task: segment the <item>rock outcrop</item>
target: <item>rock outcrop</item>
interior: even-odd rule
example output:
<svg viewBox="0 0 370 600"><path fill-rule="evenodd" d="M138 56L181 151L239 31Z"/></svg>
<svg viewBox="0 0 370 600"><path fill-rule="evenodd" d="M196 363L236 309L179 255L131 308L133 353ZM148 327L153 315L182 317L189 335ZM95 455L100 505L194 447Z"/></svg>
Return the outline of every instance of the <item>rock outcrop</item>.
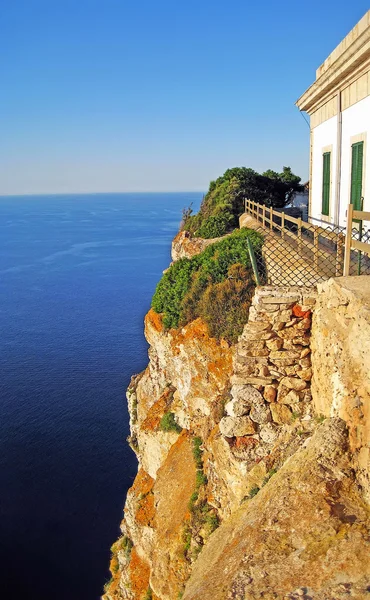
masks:
<svg viewBox="0 0 370 600"><path fill-rule="evenodd" d="M363 488L368 502L370 502L370 277L366 276L336 278L320 285L317 307L315 312L314 331L312 348L314 356L313 369L315 376L313 389L316 411L328 416L338 416L345 420L349 428L350 446L353 453L353 465L356 469L359 481Z"/></svg>
<svg viewBox="0 0 370 600"><path fill-rule="evenodd" d="M191 258L205 250L210 245L223 239L224 236L216 238L208 239L193 237L186 231L182 231L177 234L172 243L171 254L172 260L176 261L182 258Z"/></svg>
<svg viewBox="0 0 370 600"><path fill-rule="evenodd" d="M139 464L138 474L126 500L121 538L112 546L112 579L106 587L105 600L198 600L311 598L318 600L370 597L369 512L353 461L350 423L327 411L319 411L317 398L311 396L311 379L318 367L310 352L319 345L311 336L312 315L320 306L321 316L325 308L313 289L263 287L256 290L247 322L237 344L232 345L209 337L205 324L199 319L178 330L164 330L161 316L150 310L145 320L145 335L150 345L148 366L144 372L133 377L127 393L131 430L129 441L137 456ZM316 381L313 387L314 396L321 393Z"/></svg>
<svg viewBox="0 0 370 600"><path fill-rule="evenodd" d="M246 501L211 537L197 560L182 600L206 600L278 598L312 598L319 600L357 598L367 598L369 594L370 562L366 557L370 556L369 514L352 475L350 456L347 452L348 436L344 422L339 419L328 419L281 468L255 497Z"/></svg>

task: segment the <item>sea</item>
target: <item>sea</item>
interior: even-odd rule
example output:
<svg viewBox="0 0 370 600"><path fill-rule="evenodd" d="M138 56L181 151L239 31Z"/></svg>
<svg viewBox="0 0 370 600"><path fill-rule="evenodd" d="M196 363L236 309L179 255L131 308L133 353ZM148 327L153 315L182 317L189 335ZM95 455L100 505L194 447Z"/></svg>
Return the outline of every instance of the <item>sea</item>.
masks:
<svg viewBox="0 0 370 600"><path fill-rule="evenodd" d="M110 547L118 536L126 493L133 481L137 468L136 458L126 442L129 429L125 392L132 374L141 372L147 364L147 344L143 335L143 319L158 281L170 261L171 240L178 230L182 209L192 203L195 210L199 205L202 193L58 195L0 197L0 547L1 597L16 600L98 600L109 577Z"/></svg>

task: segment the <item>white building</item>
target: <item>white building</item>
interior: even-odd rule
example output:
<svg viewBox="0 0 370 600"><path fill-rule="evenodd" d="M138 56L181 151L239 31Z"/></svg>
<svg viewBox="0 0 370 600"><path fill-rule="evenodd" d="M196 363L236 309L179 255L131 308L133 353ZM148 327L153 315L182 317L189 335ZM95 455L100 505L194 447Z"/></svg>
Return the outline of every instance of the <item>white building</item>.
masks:
<svg viewBox="0 0 370 600"><path fill-rule="evenodd" d="M361 210L361 204L363 200L363 210L370 211L370 9L359 22L316 71L316 80L297 102L298 108L309 113L311 129L309 215L320 220L343 226L346 224L346 211L349 203L354 204L355 209Z"/></svg>

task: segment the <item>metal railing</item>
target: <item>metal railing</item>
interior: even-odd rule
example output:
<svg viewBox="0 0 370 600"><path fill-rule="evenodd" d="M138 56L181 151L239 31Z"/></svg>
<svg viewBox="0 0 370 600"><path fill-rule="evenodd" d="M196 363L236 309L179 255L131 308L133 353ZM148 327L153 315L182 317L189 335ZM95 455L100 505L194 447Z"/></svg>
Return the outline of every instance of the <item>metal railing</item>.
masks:
<svg viewBox="0 0 370 600"><path fill-rule="evenodd" d="M295 285L302 285L313 284L331 277L338 277L344 274L370 274L370 244L354 238L359 238L359 229L353 226L353 219L370 219L370 214L352 210L353 216L349 207L347 233L344 228L322 222L318 225L291 216L285 213L247 199L245 203L245 212L257 220L262 225L261 230L265 237L264 252L270 266L270 274L269 279L276 284L286 285L293 280ZM285 270L274 266L278 264L287 266Z"/></svg>
<svg viewBox="0 0 370 600"><path fill-rule="evenodd" d="M349 203L347 211L347 226L345 242L345 250L343 274L345 277L354 273L352 268L354 258L357 265L357 275L361 275L366 270L370 270L370 243L363 240L363 221L370 221L370 212L354 210L354 206ZM354 228L354 222L358 224L358 228ZM365 238L369 239L368 234ZM357 257L352 255L356 253ZM355 239L355 236L360 239Z"/></svg>

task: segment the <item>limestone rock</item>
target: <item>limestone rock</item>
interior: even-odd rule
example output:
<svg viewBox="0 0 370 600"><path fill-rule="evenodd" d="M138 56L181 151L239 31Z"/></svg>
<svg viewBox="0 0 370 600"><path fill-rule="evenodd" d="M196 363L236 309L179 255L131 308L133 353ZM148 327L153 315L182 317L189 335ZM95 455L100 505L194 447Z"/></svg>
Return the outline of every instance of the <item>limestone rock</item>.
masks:
<svg viewBox="0 0 370 600"><path fill-rule="evenodd" d="M272 351L270 354L270 359L274 360L278 359L287 360L285 359L295 360L299 359L300 355L300 351L290 350L283 350L281 351Z"/></svg>
<svg viewBox="0 0 370 600"><path fill-rule="evenodd" d="M225 600L229 598L247 598L253 600L264 598L280 600L298 597L298 590L309 591L302 596L320 600L353 598L362 599L367 598L370 573L368 529L370 525L369 516L358 488L350 473L350 462L346 454L347 441L345 423L333 419L319 427L315 435L263 486L255 497L242 504L239 510L223 523L211 537L198 558L185 589L183 600Z"/></svg>
<svg viewBox="0 0 370 600"><path fill-rule="evenodd" d="M254 422L259 424L263 424L267 423L271 421L271 413L268 405L262 403L260 404L254 404L250 412L250 417Z"/></svg>
<svg viewBox="0 0 370 600"><path fill-rule="evenodd" d="M301 378L302 380L306 381L310 381L312 378L312 369L310 368L304 368L306 369L298 370L297 372L297 376Z"/></svg>
<svg viewBox="0 0 370 600"><path fill-rule="evenodd" d="M291 423L292 417L292 413L289 408L285 405L276 403L271 403L270 408L271 412L273 421L278 424L286 424Z"/></svg>
<svg viewBox="0 0 370 600"><path fill-rule="evenodd" d="M185 231L180 231L177 235L173 240L172 244L171 255L173 261L177 261L181 258L191 258L196 255L202 252L210 245L214 243L223 239L222 237L210 239L198 238L194 238L190 236L189 232Z"/></svg>
<svg viewBox="0 0 370 600"><path fill-rule="evenodd" d="M274 351L279 350L282 348L283 344L283 340L280 338L275 338L268 341L266 341L266 344L267 348Z"/></svg>
<svg viewBox="0 0 370 600"><path fill-rule="evenodd" d="M300 402L300 396L298 392L294 390L286 388L283 385L283 387L279 389L278 397L277 402L278 400L278 403L289 405L294 404Z"/></svg>
<svg viewBox="0 0 370 600"><path fill-rule="evenodd" d="M275 425L271 423L267 423L267 424L262 425L259 430L259 434L260 438L264 443L268 444L272 444L276 441L278 434L276 425Z"/></svg>
<svg viewBox="0 0 370 600"><path fill-rule="evenodd" d="M225 411L228 416L233 417L240 417L246 415L250 412L251 406L252 406L251 401L242 399L238 400L234 399L229 402L225 405Z"/></svg>
<svg viewBox="0 0 370 600"><path fill-rule="evenodd" d="M272 385L269 385L265 387L264 392L264 399L268 402L274 402L276 398L277 392L276 388Z"/></svg>
<svg viewBox="0 0 370 600"><path fill-rule="evenodd" d="M248 416L234 417L228 416L222 418L219 424L219 428L221 433L224 437L240 437L254 434L256 430L255 424L253 422Z"/></svg>
<svg viewBox="0 0 370 600"><path fill-rule="evenodd" d="M298 391L302 391L303 390L307 387L307 383L301 379L294 377L284 377L281 382L281 385L285 386L286 388L291 389Z"/></svg>
<svg viewBox="0 0 370 600"><path fill-rule="evenodd" d="M306 330L310 329L311 325L311 319L309 318L305 318L297 324L297 329L302 330Z"/></svg>

